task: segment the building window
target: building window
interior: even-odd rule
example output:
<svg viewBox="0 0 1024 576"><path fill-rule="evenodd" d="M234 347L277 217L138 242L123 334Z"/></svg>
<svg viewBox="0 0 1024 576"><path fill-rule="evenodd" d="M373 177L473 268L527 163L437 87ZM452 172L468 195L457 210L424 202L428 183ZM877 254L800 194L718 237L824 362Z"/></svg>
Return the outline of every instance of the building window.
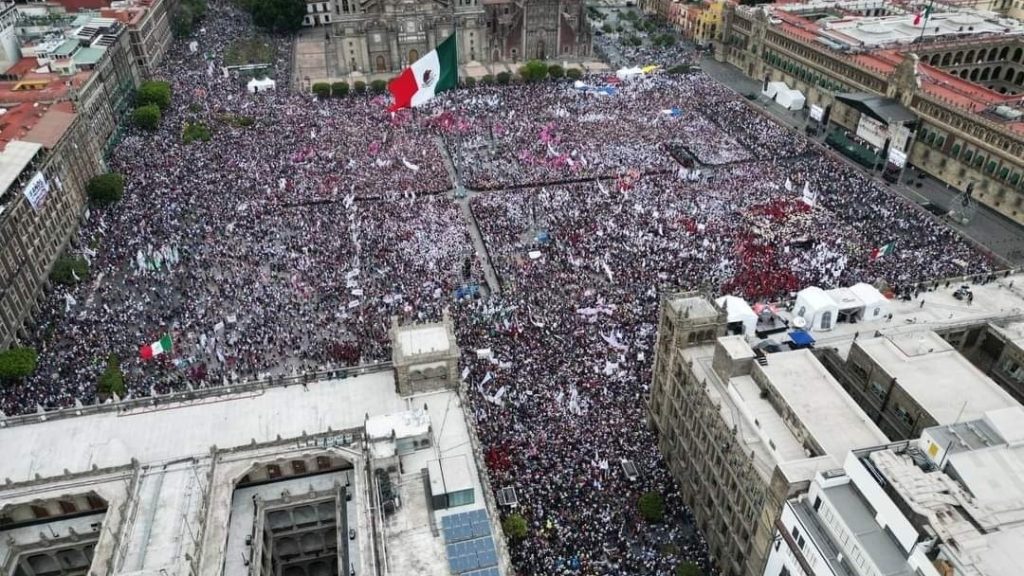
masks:
<svg viewBox="0 0 1024 576"><path fill-rule="evenodd" d="M281 476L280 466L273 464L271 464L266 467L268 477L271 479L275 479Z"/></svg>
<svg viewBox="0 0 1024 576"><path fill-rule="evenodd" d="M61 500L59 503L63 514L72 514L77 512L77 507L73 502Z"/></svg>
<svg viewBox="0 0 1024 576"><path fill-rule="evenodd" d="M50 516L49 511L45 507L36 505L32 505L31 510L35 518L46 518Z"/></svg>
<svg viewBox="0 0 1024 576"><path fill-rule="evenodd" d="M301 460L296 460L291 462L291 466L294 474L306 474L306 463Z"/></svg>
<svg viewBox="0 0 1024 576"><path fill-rule="evenodd" d="M813 504L813 508L816 512L821 510L820 509L821 505L822 502L820 498L816 496Z"/></svg>

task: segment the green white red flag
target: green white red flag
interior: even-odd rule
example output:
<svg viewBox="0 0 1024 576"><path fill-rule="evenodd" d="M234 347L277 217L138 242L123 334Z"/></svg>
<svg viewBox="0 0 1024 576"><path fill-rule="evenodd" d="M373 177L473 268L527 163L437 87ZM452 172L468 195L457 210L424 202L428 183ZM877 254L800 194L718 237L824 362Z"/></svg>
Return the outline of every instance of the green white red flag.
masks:
<svg viewBox="0 0 1024 576"><path fill-rule="evenodd" d="M870 255L870 260L874 261L883 256L890 255L894 252L894 243L889 243L873 249Z"/></svg>
<svg viewBox="0 0 1024 576"><path fill-rule="evenodd" d="M394 98L394 102L389 108L390 113L405 108L422 106L431 100L437 93L456 87L458 78L458 65L456 39L454 33L438 45L436 49L425 55L404 70L388 84L388 89Z"/></svg>
<svg viewBox="0 0 1024 576"><path fill-rule="evenodd" d="M162 354L169 353L172 349L173 344L171 336L168 334L164 334L159 340L148 345L142 346L140 349L140 357L144 360L149 360Z"/></svg>

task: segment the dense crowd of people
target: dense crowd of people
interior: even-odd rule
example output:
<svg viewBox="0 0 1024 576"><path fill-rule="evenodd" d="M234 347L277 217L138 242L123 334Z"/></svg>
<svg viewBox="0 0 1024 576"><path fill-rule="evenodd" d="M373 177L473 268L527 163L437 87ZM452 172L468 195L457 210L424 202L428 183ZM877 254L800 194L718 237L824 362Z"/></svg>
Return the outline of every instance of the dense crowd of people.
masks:
<svg viewBox="0 0 1024 576"><path fill-rule="evenodd" d="M90 280L49 294L32 334L41 359L36 375L0 393L0 410L9 415L97 401L96 383L109 353L121 358L129 395L140 396L390 358L390 316L409 321L437 319L446 306L454 315L472 406L494 486L515 486L532 529L511 551L519 574L670 575L681 560L695 561L710 574L713 567L644 422L644 399L651 372L659 289L702 287L755 300L784 298L803 285L835 286L882 279L898 290L921 280L984 271L990 264L955 233L920 214L855 170L812 147L801 137L765 118L702 73L647 75L624 81L588 76L585 85L615 87L601 94L564 82L448 91L422 111L388 114L384 95L324 100L289 90L291 53L282 41L270 71L278 90L248 95L243 77L220 75L219 66L231 41L254 33L232 4L214 0L194 52L177 43L158 73L173 82L174 100L155 135L132 130L114 151L110 166L127 177L126 197L111 209L93 210L78 239L90 261ZM666 496L667 523L654 527L637 517L636 497L651 489ZM482 283L484 257L491 257L502 289L486 298L455 298L464 285ZM173 337L173 352L143 362L137 350L167 333ZM185 144L179 136L184 122L204 122L213 132L211 141ZM453 175L473 191L470 221L450 195ZM489 254L475 254L468 227L479 226ZM893 243L893 254L872 260L872 248ZM639 469L635 480L622 474L623 458Z"/></svg>

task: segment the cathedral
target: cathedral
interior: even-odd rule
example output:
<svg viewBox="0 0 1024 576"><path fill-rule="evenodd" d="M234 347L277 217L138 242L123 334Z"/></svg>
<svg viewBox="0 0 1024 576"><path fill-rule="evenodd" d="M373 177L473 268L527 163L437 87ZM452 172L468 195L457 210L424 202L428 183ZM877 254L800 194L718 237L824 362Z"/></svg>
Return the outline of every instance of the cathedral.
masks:
<svg viewBox="0 0 1024 576"><path fill-rule="evenodd" d="M407 66L432 49L453 32L458 34L459 64L478 63L517 62L533 59L554 61L590 57L591 36L583 0L329 0L309 0L307 4L306 26L324 27L328 66L340 75L355 72L366 74L391 74Z"/></svg>

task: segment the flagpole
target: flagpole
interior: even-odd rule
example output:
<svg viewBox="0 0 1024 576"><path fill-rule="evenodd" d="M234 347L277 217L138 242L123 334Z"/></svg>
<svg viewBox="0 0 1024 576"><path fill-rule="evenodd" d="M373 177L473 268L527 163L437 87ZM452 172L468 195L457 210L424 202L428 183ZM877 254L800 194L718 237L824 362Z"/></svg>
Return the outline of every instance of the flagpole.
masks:
<svg viewBox="0 0 1024 576"><path fill-rule="evenodd" d="M925 13L924 18L922 24L922 29L917 41L919 44L923 39L923 37L926 30L929 17L933 6L934 0L930 0L928 4L925 9Z"/></svg>

